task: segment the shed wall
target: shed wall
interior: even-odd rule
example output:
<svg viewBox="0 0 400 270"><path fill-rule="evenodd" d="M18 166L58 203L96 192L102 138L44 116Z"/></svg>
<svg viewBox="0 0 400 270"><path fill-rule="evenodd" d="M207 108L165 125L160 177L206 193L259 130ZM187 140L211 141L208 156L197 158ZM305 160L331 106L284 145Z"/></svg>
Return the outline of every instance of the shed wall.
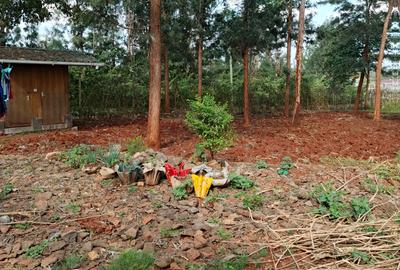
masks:
<svg viewBox="0 0 400 270"><path fill-rule="evenodd" d="M69 114L68 89L68 66L37 65L14 65L11 77L11 86L13 97L9 102L8 110L5 119L5 128L31 126L34 120L39 120L45 125L60 124L65 122L66 118Z"/></svg>

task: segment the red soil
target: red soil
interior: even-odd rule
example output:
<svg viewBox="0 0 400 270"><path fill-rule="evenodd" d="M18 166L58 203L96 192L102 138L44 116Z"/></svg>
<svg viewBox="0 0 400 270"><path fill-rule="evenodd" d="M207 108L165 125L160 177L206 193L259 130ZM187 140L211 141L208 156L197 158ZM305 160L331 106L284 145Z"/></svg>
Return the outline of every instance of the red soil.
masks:
<svg viewBox="0 0 400 270"><path fill-rule="evenodd" d="M306 158L317 160L323 156L343 156L366 160L370 157L393 158L400 149L400 120L396 119L374 122L369 117L343 113L311 113L303 114L299 126L291 126L288 120L281 117L253 118L250 128L243 128L239 120L235 121L236 139L234 146L219 153L217 158L223 158L234 161L253 161L261 159L266 159L274 163L284 156L290 156L295 159ZM145 135L146 127L145 118L129 124L98 127L82 127L79 131L69 130L5 136L0 137L0 154L8 154L12 153L27 154L34 152L46 153L51 151L69 148L76 144L94 144L106 146L110 144L120 143L124 145L134 136ZM161 151L170 154L185 157L190 157L198 140L187 128L181 119L162 118L162 140Z"/></svg>

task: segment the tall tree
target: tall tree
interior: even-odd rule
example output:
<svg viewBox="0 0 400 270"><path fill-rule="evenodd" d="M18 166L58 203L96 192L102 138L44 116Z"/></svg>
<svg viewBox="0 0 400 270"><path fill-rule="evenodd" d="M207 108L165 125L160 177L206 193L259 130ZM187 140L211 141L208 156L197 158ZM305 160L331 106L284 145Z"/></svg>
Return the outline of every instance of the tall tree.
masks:
<svg viewBox="0 0 400 270"><path fill-rule="evenodd" d="M296 120L296 117L299 112L301 103L301 89L302 67L302 53L304 36L305 20L305 0L301 0L299 14L299 26L297 43L296 48L296 66L295 89L295 101L293 113L292 124L294 124Z"/></svg>
<svg viewBox="0 0 400 270"><path fill-rule="evenodd" d="M290 89L291 69L291 56L292 36L291 38L292 32L292 0L288 0L288 7L287 28L287 54L286 56L287 70L285 86L285 104L284 111L285 117L289 117L289 107Z"/></svg>
<svg viewBox="0 0 400 270"><path fill-rule="evenodd" d="M161 29L160 25L161 17L161 5L160 0L150 0L150 42L149 61L150 65L149 76L149 103L148 114L147 137L147 142L149 146L159 150L160 146L160 125L161 81Z"/></svg>
<svg viewBox="0 0 400 270"><path fill-rule="evenodd" d="M382 66L383 60L385 47L387 38L387 34L389 22L392 15L394 0L389 0L389 5L387 14L384 23L381 40L379 53L377 62L376 67L375 91L375 97L374 120L378 122L381 118L381 86Z"/></svg>

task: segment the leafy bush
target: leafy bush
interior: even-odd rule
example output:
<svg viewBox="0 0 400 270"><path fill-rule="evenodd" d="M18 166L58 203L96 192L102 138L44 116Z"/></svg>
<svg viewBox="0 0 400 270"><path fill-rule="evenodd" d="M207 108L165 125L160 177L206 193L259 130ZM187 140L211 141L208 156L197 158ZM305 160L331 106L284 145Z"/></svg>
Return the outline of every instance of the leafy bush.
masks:
<svg viewBox="0 0 400 270"><path fill-rule="evenodd" d="M346 218L350 216L349 210L346 204L344 204L342 198L343 192L338 191L333 187L331 183L327 183L325 184L321 184L315 188L311 194L313 198L315 198L320 205L316 212L322 215L329 215L329 218L334 219L342 218Z"/></svg>
<svg viewBox="0 0 400 270"><path fill-rule="evenodd" d="M151 269L154 263L154 257L152 254L145 252L133 250L127 250L121 254L115 259L111 262L111 264L105 269L108 270L146 270Z"/></svg>
<svg viewBox="0 0 400 270"><path fill-rule="evenodd" d="M190 108L186 115L185 123L199 136L201 141L200 146L210 152L211 158L214 158L214 153L232 144L233 132L231 128L231 124L233 120L233 116L228 112L226 104L222 105L216 103L213 97L205 95L202 99L198 98L190 103Z"/></svg>
<svg viewBox="0 0 400 270"><path fill-rule="evenodd" d="M236 174L237 173L232 173L230 174L229 175L229 182L232 187L237 189L241 189L245 190L250 188L254 186L254 182L252 181L248 178L244 176Z"/></svg>
<svg viewBox="0 0 400 270"><path fill-rule="evenodd" d="M278 175L287 175L289 174L289 170L294 167L293 163L290 157L284 157L281 162L278 170L277 171Z"/></svg>
<svg viewBox="0 0 400 270"><path fill-rule="evenodd" d="M147 148L142 137L140 136L138 136L136 137L128 143L127 148L127 150L130 155L134 155L135 153L145 151Z"/></svg>
<svg viewBox="0 0 400 270"><path fill-rule="evenodd" d="M364 197L356 197L351 200L351 204L353 212L353 216L356 218L358 218L368 213L371 209L370 204L368 198Z"/></svg>
<svg viewBox="0 0 400 270"><path fill-rule="evenodd" d="M93 164L97 162L97 158L99 157L100 153L97 151L93 151L90 146L83 144L79 145L77 145L61 154L61 158L70 166L74 168L79 168L87 164Z"/></svg>
<svg viewBox="0 0 400 270"><path fill-rule="evenodd" d="M107 167L111 167L118 163L120 160L120 150L118 146L116 145L110 145L107 153L103 154L102 157L102 161Z"/></svg>
<svg viewBox="0 0 400 270"><path fill-rule="evenodd" d="M258 169L267 169L268 167L268 166L267 162L263 160L259 160L258 162L257 160L256 167Z"/></svg>
<svg viewBox="0 0 400 270"><path fill-rule="evenodd" d="M249 208L252 210L254 210L262 206L264 201L264 196L261 194L246 194L243 199L243 205L245 208Z"/></svg>
<svg viewBox="0 0 400 270"><path fill-rule="evenodd" d="M372 193L376 193L376 192L380 193L389 194L389 195L394 193L395 189L393 186L388 186L377 184L374 183L370 178L366 178L362 183L362 186L368 191Z"/></svg>

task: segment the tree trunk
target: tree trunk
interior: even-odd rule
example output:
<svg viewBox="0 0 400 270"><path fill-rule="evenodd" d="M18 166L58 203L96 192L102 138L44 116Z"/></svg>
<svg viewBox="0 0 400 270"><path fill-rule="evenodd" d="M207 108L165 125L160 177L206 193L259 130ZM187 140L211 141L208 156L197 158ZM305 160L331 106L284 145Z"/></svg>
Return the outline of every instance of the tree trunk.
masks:
<svg viewBox="0 0 400 270"><path fill-rule="evenodd" d="M249 91L249 50L247 47L243 49L242 55L243 59L244 75L244 92L243 103L244 121L244 125L245 127L250 125L250 112Z"/></svg>
<svg viewBox="0 0 400 270"><path fill-rule="evenodd" d="M287 70L285 88L285 104L284 113L285 117L289 118L289 109L290 89L291 69L291 47L292 39L291 41L292 27L292 1L289 1L288 12L287 24L288 28L287 37Z"/></svg>
<svg viewBox="0 0 400 270"><path fill-rule="evenodd" d="M198 77L198 96L201 97L202 95L202 61L203 45L203 41L201 37L200 37L198 41Z"/></svg>
<svg viewBox="0 0 400 270"><path fill-rule="evenodd" d="M170 113L170 96L169 77L169 70L168 53L168 49L166 45L164 48L164 74L165 92L165 111L166 113Z"/></svg>
<svg viewBox="0 0 400 270"><path fill-rule="evenodd" d="M366 76L366 82L365 93L364 106L364 110L368 110L369 104L368 106L369 96L369 92L370 76L370 68L368 64L368 66Z"/></svg>
<svg viewBox="0 0 400 270"><path fill-rule="evenodd" d="M292 124L294 124L295 123L297 114L299 113L301 101L301 86L302 64L302 52L304 35L305 19L305 0L301 0L299 16L299 30L296 48L296 67L295 90L295 101L293 113Z"/></svg>
<svg viewBox="0 0 400 270"><path fill-rule="evenodd" d="M233 64L232 53L233 52L229 51L229 65L230 79L231 89L233 86Z"/></svg>
<svg viewBox="0 0 400 270"><path fill-rule="evenodd" d="M381 86L382 66L385 46L387 38L387 31L393 8L393 1L389 1L389 6L387 15L385 19L382 35L381 40L380 47L377 64L376 65L376 70L375 91L375 99L374 120L378 122L381 118Z"/></svg>
<svg viewBox="0 0 400 270"><path fill-rule="evenodd" d="M83 108L82 107L82 81L84 80L86 68L84 66L81 71L81 73L79 77L78 84L78 101L79 109Z"/></svg>
<svg viewBox="0 0 400 270"><path fill-rule="evenodd" d="M362 88L364 80L365 74L365 70L364 68L361 72L358 84L357 90L356 97L353 109L353 113L354 111L355 113L359 111L361 96Z"/></svg>
<svg viewBox="0 0 400 270"><path fill-rule="evenodd" d="M177 78L175 78L174 81L174 111L178 110L177 109L177 97L178 89Z"/></svg>
<svg viewBox="0 0 400 270"><path fill-rule="evenodd" d="M133 56L134 40L134 13L130 10L128 11L127 12L126 18L127 36L127 48L128 56L131 57Z"/></svg>
<svg viewBox="0 0 400 270"><path fill-rule="evenodd" d="M160 111L161 73L161 43L160 14L160 0L150 0L150 41L149 60L150 64L149 71L149 103L148 116L147 139L148 146L156 149L160 149Z"/></svg>

